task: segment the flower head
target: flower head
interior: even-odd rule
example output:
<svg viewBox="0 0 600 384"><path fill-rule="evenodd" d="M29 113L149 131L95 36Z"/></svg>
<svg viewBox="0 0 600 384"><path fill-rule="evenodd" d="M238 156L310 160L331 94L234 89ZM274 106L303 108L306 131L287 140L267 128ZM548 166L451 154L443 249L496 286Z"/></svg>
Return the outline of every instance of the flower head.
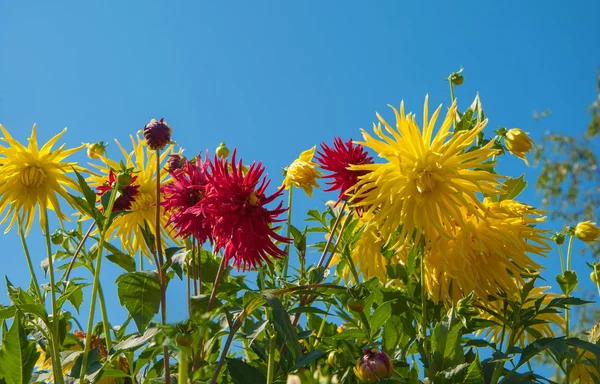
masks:
<svg viewBox="0 0 600 384"><path fill-rule="evenodd" d="M463 219L458 207L464 207L470 212L478 214L477 208L483 208L477 194L493 194L499 192L499 176L484 169L486 163L497 151L491 148L493 141L482 147L467 151L487 122L483 121L470 130L449 132L456 113L456 104L452 105L436 135L432 134L441 106L437 109L429 121L427 97L424 106L423 131L420 130L413 114L405 115L403 102L399 111L392 107L396 116L396 128L391 127L379 114L380 125L374 126L375 138L363 131L364 142L358 143L374 150L386 162L378 164L366 164L351 166L352 170L369 172L362 176L351 194L356 207L364 206L368 212L377 212L374 218L383 233L392 233L402 227L398 242L406 244L416 230L416 242L425 234L426 241L446 233L444 226ZM387 133L381 128L382 123Z"/></svg>
<svg viewBox="0 0 600 384"><path fill-rule="evenodd" d="M170 213L168 224L172 224L177 236L182 237L192 236L198 240L200 244L204 243L209 238L212 242L212 238L210 222L202 210L197 207L198 204L202 199L206 193L206 188L209 181L208 176L208 162L202 160L198 154L195 162L186 161L181 168L171 172L172 181L161 188L164 195L164 199L161 205L165 207L165 211Z"/></svg>
<svg viewBox="0 0 600 384"><path fill-rule="evenodd" d="M131 185L137 188L138 193L130 200L129 214L116 217L109 229L109 235L120 240L125 251L133 255L140 251L147 256L151 255L145 244L142 229L147 221L150 230L154 235L156 224L155 214L156 204L156 152L145 146L144 140L139 137L131 137L133 152L127 152L117 140L116 142L125 159L124 164L127 169L132 168L137 178ZM118 163L106 157L101 157L103 164L89 164L99 170L99 175L90 175L90 185L101 186L105 185L106 180L104 175L110 174L110 169L120 169L121 167ZM161 238L166 239L170 236L165 229L168 217L161 216ZM172 152L172 146L168 146L160 156L160 162L164 165L166 157ZM161 172L160 183L164 184L168 176L168 172Z"/></svg>
<svg viewBox="0 0 600 384"><path fill-rule="evenodd" d="M334 138L334 144L333 148L325 143L321 144L321 152L317 152L316 160L320 163L322 169L332 173L324 177L333 180L326 182L330 187L324 190L326 192L339 190L339 201L346 198L346 192L358 182L360 176L365 175L368 171L360 171L348 169L352 165L371 164L373 161L363 146L353 144L351 139L344 143L340 137Z"/></svg>
<svg viewBox="0 0 600 384"><path fill-rule="evenodd" d="M17 218L21 219L26 233L31 227L34 217L35 207L39 206L40 223L43 228L47 220L46 213L47 207L55 212L59 220L69 220L61 211L58 196L62 197L69 203L70 198L65 188L78 189L77 184L66 174L72 171L73 167L77 167L75 162L65 162L66 158L82 148L83 146L66 150L64 144L57 148L53 149L54 145L66 131L66 128L39 148L36 135L36 125L34 125L26 147L13 138L5 128L0 125L0 129L4 137L0 139L8 144L8 147L0 146L0 197L0 215L6 212L0 223L0 225L10 219L6 232L9 231Z"/></svg>
<svg viewBox="0 0 600 384"><path fill-rule="evenodd" d="M170 142L171 138L171 129L164 120L162 117L159 121L153 119L144 127L143 132L147 144L150 149L155 150L162 150Z"/></svg>
<svg viewBox="0 0 600 384"><path fill-rule="evenodd" d="M506 144L509 151L524 161L528 166L529 164L527 160L526 154L532 150L535 143L531 140L527 134L520 129L514 128L507 131L506 136Z"/></svg>
<svg viewBox="0 0 600 384"><path fill-rule="evenodd" d="M172 172L183 167L186 163L186 161L187 161L185 157L179 154L170 154L167 163L168 166L167 169L170 172Z"/></svg>
<svg viewBox="0 0 600 384"><path fill-rule="evenodd" d="M361 382L373 383L391 376L393 372L393 365L388 355L384 352L368 348L364 350L364 356L358 360L354 368L354 372Z"/></svg>
<svg viewBox="0 0 600 384"><path fill-rule="evenodd" d="M320 177L320 173L316 168L318 165L312 161L315 150L315 145L311 148L302 152L298 158L292 162L292 163L287 169L285 178L283 182L286 190L294 186L302 188L309 197L312 197L312 193L313 187L319 187L319 184L315 180Z"/></svg>
<svg viewBox="0 0 600 384"><path fill-rule="evenodd" d="M270 262L269 256L279 258L286 254L274 244L274 240L286 243L290 240L277 234L273 227L274 223L284 221L277 217L286 211L283 207L281 201L275 209L268 209L266 206L282 195L283 186L270 196L265 194L269 182L263 174L264 168L261 163L253 163L245 173L242 169L242 161L236 162L234 149L231 164L226 160L215 157L214 162L210 164L209 184L206 193L198 209L211 219L213 231L212 233L217 249L224 249L224 257L228 260L233 258L235 265L239 268L253 268L266 262Z"/></svg>
<svg viewBox="0 0 600 384"><path fill-rule="evenodd" d="M105 156L106 152L106 149L107 145L102 141L95 143L89 143L85 144L87 148L87 156L91 159L97 159L103 156Z"/></svg>
<svg viewBox="0 0 600 384"><path fill-rule="evenodd" d="M531 255L545 255L550 249L546 232L534 226L545 221L538 211L531 207L511 200L506 200L498 203L486 198L484 202L485 209L475 214L462 207L464 217L455 226L447 228L452 237L439 237L425 251L425 283L427 291L435 302L444 301L448 304L456 301L474 291L476 299L486 302L489 297L496 297L504 293L511 295L519 293L519 286L524 280L522 276L532 270L541 270L541 266L532 260Z"/></svg>
<svg viewBox="0 0 600 384"><path fill-rule="evenodd" d="M594 224L597 223L589 221L584 221L586 222L581 222L576 225L574 235L579 239L585 242L592 242L597 241L600 237L600 228Z"/></svg>

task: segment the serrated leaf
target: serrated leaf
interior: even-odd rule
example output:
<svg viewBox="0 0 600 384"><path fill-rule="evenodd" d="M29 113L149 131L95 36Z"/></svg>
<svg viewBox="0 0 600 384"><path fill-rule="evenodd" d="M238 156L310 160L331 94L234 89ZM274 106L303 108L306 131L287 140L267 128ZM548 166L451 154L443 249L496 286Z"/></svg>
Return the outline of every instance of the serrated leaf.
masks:
<svg viewBox="0 0 600 384"><path fill-rule="evenodd" d="M280 342L286 345L292 354L295 362L300 357L302 348L298 340L298 336L295 328L292 324L289 317L282 304L277 297L269 293L261 293L262 296L271 308L273 313L272 322Z"/></svg>
<svg viewBox="0 0 600 384"><path fill-rule="evenodd" d="M120 302L127 310L132 317L136 325L139 332L144 332L146 327L156 313L157 315L160 305L160 294L161 290L158 275L155 271L142 271L127 273L119 276L116 281L118 294Z"/></svg>
<svg viewBox="0 0 600 384"><path fill-rule="evenodd" d="M2 347L0 350L0 377L8 384L28 384L30 380L32 372L39 355L36 349L36 343L32 340L28 340L20 316L17 316L8 332L4 337Z"/></svg>
<svg viewBox="0 0 600 384"><path fill-rule="evenodd" d="M108 260L122 268L128 272L134 272L136 269L136 264L134 258L130 256L120 252L116 253L105 256Z"/></svg>
<svg viewBox="0 0 600 384"><path fill-rule="evenodd" d="M66 301L70 302L76 310L79 314L79 308L83 301L83 288L90 284L78 284L72 281L69 281L62 295L57 299L58 308L62 307Z"/></svg>
<svg viewBox="0 0 600 384"><path fill-rule="evenodd" d="M483 369L481 364L479 360L479 356L480 355L476 354L475 360L470 364L465 377L462 384L484 384L484 380Z"/></svg>
<svg viewBox="0 0 600 384"><path fill-rule="evenodd" d="M241 360L237 359L227 358L227 369L231 377L236 384L266 384L267 379L263 373L258 369Z"/></svg>
<svg viewBox="0 0 600 384"><path fill-rule="evenodd" d="M523 174L517 178L510 178L506 180L503 184L502 189L502 193L500 193L499 198L500 201L507 200L511 200L517 197L526 187L527 183L524 179L525 174Z"/></svg>
<svg viewBox="0 0 600 384"><path fill-rule="evenodd" d="M379 331L390 317L392 313L391 305L392 304L388 302L381 305L375 310L369 321L370 326L371 330L371 339Z"/></svg>
<svg viewBox="0 0 600 384"><path fill-rule="evenodd" d="M563 293L568 296L577 286L578 280L576 272L567 270L561 275L557 275L556 280L560 287Z"/></svg>

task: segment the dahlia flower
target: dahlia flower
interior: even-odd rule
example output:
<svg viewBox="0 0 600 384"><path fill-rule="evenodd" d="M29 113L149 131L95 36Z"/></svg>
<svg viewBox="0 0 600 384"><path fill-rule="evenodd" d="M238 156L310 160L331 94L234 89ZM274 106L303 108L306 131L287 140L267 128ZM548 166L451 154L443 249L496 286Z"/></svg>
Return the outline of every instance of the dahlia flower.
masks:
<svg viewBox="0 0 600 384"><path fill-rule="evenodd" d="M313 187L319 188L320 186L315 180L321 176L317 168L318 165L312 161L315 150L315 146L302 152L298 158L292 162L292 163L286 170L286 175L283 184L286 190L294 186L302 188L309 197L312 197Z"/></svg>

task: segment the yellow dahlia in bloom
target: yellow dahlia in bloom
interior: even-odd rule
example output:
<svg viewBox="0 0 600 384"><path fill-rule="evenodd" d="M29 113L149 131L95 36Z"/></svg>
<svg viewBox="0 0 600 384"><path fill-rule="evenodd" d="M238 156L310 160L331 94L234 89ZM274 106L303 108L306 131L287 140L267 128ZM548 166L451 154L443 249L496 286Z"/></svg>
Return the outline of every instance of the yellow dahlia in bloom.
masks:
<svg viewBox="0 0 600 384"><path fill-rule="evenodd" d="M452 238L441 236L426 249L425 258L425 275L426 289L435 302L444 301L449 304L463 298L473 290L477 299L486 302L489 296L497 296L500 291L512 295L518 293L523 274L533 270L540 270L541 266L532 260L530 255L545 255L550 249L546 232L534 226L546 220L538 211L531 207L512 200L494 202L487 198L483 200L484 209L472 214L467 208L461 208L463 217L453 227L447 226Z"/></svg>
<svg viewBox="0 0 600 384"><path fill-rule="evenodd" d="M302 188L309 197L312 197L313 187L319 188L320 186L316 181L321 175L317 169L318 165L312 161L315 151L316 145L305 151L303 151L297 159L293 161L286 171L286 176L283 182L286 190L294 186Z"/></svg>
<svg viewBox="0 0 600 384"><path fill-rule="evenodd" d="M534 318L540 323L531 325L529 328L519 334L517 341L517 346L525 346L543 337L554 337L555 333L553 327L565 328L564 319L560 313L543 313ZM552 299L561 296L560 295L544 292L552 287L547 286L542 287L535 287L530 291L528 296L521 306L525 309L534 307L537 300L543 297L542 303L542 307L548 305ZM498 325L485 328L477 333L484 334L491 342L500 343L502 336L502 326ZM498 314L504 316L504 300L496 300L485 303L486 308ZM480 314L481 318L491 320L495 320L495 316L481 309ZM520 302L520 295L517 291L510 296L511 300ZM508 305L506 316L508 318L512 316L512 309ZM505 337L508 338L509 334L509 330L505 330Z"/></svg>
<svg viewBox="0 0 600 384"><path fill-rule="evenodd" d="M138 188L138 194L132 199L129 213L120 216L115 219L109 230L108 235L120 240L124 249L131 254L136 254L140 249L146 256L150 254L145 244L141 228L147 222L152 233L155 234L156 184L156 151L150 149L141 137L131 137L133 151L129 153L124 149L118 141L116 142L125 158L124 162L127 168L134 168L136 178L134 183ZM102 156L103 165L89 164L98 169L98 174L91 176L89 181L91 185L98 187L105 184L111 169L120 169L119 163L106 157ZM168 146L160 155L161 169L164 165L165 160L173 150L173 146ZM168 217L167 215L161 215L162 239L168 238L169 234L165 229ZM161 185L165 184L169 172L161 171Z"/></svg>
<svg viewBox="0 0 600 384"><path fill-rule="evenodd" d="M401 226L400 243L404 245L416 230L417 242L423 234L426 240L431 240L431 234L435 232L446 235L445 224L457 221L461 224L464 216L458 207L465 207L469 213L479 215L483 207L476 194L494 194L499 192L499 176L484 170L486 164L497 151L492 149L493 141L481 148L467 152L463 151L470 147L484 128L487 120L470 130L451 132L452 121L456 114L456 103L452 104L436 134L433 130L442 106L440 106L429 119L427 96L424 105L423 130L419 128L414 115L405 115L403 102L399 111L392 107L396 117L396 124L394 128L378 114L379 123L374 128L375 138L362 129L364 141L358 143L373 150L383 159L384 163L350 166L352 170L370 172L360 178L354 189L353 197L356 206L363 206L369 213L377 212L374 219L383 233L392 233Z"/></svg>
<svg viewBox="0 0 600 384"><path fill-rule="evenodd" d="M509 130L506 134L506 145L510 152L524 161L528 166L529 164L527 160L526 154L532 150L535 143L529 137L525 132L518 128L514 128Z"/></svg>
<svg viewBox="0 0 600 384"><path fill-rule="evenodd" d="M65 149L65 145L53 149L54 145L66 131L66 128L52 138L39 149L36 134L36 125L34 124L26 146L14 139L4 127L0 126L3 136L0 140L4 141L8 146L0 146L0 178L3 182L0 186L0 215L5 214L0 223L8 222L7 233L19 216L25 226L24 230L28 232L32 225L36 206L39 206L40 222L43 229L46 221L46 207L55 211L59 220L69 219L62 213L59 203L58 196L62 197L69 202L70 198L65 188L78 189L77 185L67 174L76 166L75 162L63 161L69 156L83 147Z"/></svg>

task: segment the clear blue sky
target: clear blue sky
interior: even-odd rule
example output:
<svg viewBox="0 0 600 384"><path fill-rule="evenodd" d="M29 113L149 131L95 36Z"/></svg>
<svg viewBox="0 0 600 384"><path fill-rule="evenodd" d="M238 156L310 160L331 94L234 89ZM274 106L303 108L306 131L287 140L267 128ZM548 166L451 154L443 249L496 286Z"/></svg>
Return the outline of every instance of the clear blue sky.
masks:
<svg viewBox="0 0 600 384"><path fill-rule="evenodd" d="M40 139L45 141L66 126L70 128L63 140L70 146L116 138L124 143L151 118L164 116L174 128L173 136L190 156L209 147L211 151L224 139L230 147L236 146L245 161L262 160L278 186L282 168L289 164L301 151L337 135L358 139L360 126L370 129L376 110L390 116L386 105L406 101L407 109L421 114L424 95L429 93L431 105L450 102L446 76L464 65L465 84L456 91L462 109L468 105L479 90L489 122L489 134L499 126L524 128L537 141L545 130L581 134L590 120L585 107L596 98L596 73L600 60L598 19L600 5L597 1L555 2L542 1L489 3L478 2L338 1L128 1L66 2L0 1L0 122L16 137L24 141L36 121ZM0 275L8 275L15 284L26 286L29 278L17 234L0 235ZM515 176L527 171L527 180L533 185L537 171L508 156L502 158L502 171ZM183 284L170 291L170 320L182 319L187 311L180 294ZM104 262L106 295L116 302L114 279L118 271ZM318 194L311 200L298 197L296 214L333 197ZM554 254L544 263L549 269L543 276L551 283L558 269L558 256ZM534 122L531 111L552 108L552 115L541 123ZM41 239L31 239L37 263L45 258ZM539 197L531 187L521 198L532 205L539 205ZM574 262L589 289L583 257ZM0 287L0 302L7 302L5 289ZM560 229L560 223L549 223L547 228ZM115 323L125 318L119 311ZM77 160L87 161L82 151ZM109 153L116 155L114 142Z"/></svg>

